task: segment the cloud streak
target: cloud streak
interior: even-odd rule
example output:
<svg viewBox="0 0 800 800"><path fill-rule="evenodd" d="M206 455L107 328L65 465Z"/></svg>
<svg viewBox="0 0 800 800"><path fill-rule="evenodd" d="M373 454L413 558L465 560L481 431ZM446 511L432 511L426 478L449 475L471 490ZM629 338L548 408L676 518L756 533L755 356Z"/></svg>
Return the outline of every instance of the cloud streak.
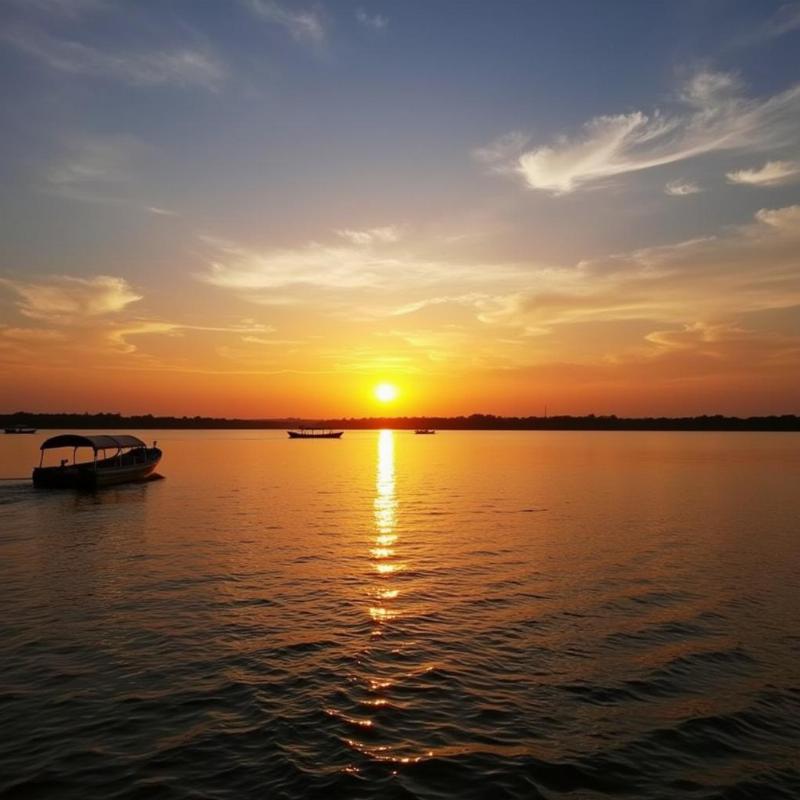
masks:
<svg viewBox="0 0 800 800"><path fill-rule="evenodd" d="M513 153L522 140L519 134L503 137L475 153L495 169L519 175L529 188L558 195L605 183L618 176L684 161L704 154L744 151L765 151L790 145L795 141L800 121L800 84L765 99L748 98L743 95L737 80L731 74L704 72L694 76L683 88L672 111L665 112L657 109L649 113L641 111L597 117L587 122L577 136L560 136L551 144L524 148L519 155Z"/></svg>
<svg viewBox="0 0 800 800"><path fill-rule="evenodd" d="M295 41L311 44L320 44L326 39L326 29L320 12L315 9L298 10L287 6L274 0L248 0L247 5L257 16L269 22L284 27Z"/></svg>
<svg viewBox="0 0 800 800"><path fill-rule="evenodd" d="M360 25L366 28L370 28L374 30L384 30L388 27L389 23L388 17L378 14L371 14L362 8L356 10L356 19Z"/></svg>
<svg viewBox="0 0 800 800"><path fill-rule="evenodd" d="M800 273L797 269L796 253L800 243L800 205L776 209L761 209L750 224L733 229L723 236L702 238L580 262L576 267L540 271L533 279L529 288L506 295L497 295L481 303L481 318L487 322L517 325L533 332L551 331L558 326L591 322L643 321L649 324L687 324L728 320L743 315L800 305Z"/></svg>
<svg viewBox="0 0 800 800"><path fill-rule="evenodd" d="M91 278L80 278L68 276L55 276L37 281L23 281L0 277L0 286L9 290L16 296L17 308L22 315L28 318L47 321L57 324L69 324L89 318L112 314L123 310L129 305L142 299L132 288L124 278L105 275L101 275Z"/></svg>
<svg viewBox="0 0 800 800"><path fill-rule="evenodd" d="M89 76L101 79L116 79L133 86L150 86L171 85L181 87L197 87L212 91L219 89L226 78L226 68L210 53L191 47L168 47L152 50L107 51L84 43L51 35L43 31L24 27L8 29L1 37L7 42L55 70L69 74Z"/></svg>
<svg viewBox="0 0 800 800"><path fill-rule="evenodd" d="M732 184L767 187L779 186L800 181L800 162L794 161L771 161L764 164L761 168L753 169L744 169L726 173L727 181Z"/></svg>
<svg viewBox="0 0 800 800"><path fill-rule="evenodd" d="M667 195L678 197L688 196L702 192L704 190L698 184L692 181L678 180L674 180L666 183L664 190Z"/></svg>

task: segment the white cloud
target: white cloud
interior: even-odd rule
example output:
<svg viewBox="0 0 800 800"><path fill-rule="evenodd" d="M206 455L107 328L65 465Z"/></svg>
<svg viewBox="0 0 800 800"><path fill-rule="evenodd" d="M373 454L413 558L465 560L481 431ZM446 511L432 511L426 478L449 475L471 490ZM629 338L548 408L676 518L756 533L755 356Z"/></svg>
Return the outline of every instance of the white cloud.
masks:
<svg viewBox="0 0 800 800"><path fill-rule="evenodd" d="M378 30L383 30L387 28L390 20L385 16L378 14L370 14L362 8L359 8L356 12L356 19L362 26Z"/></svg>
<svg viewBox="0 0 800 800"><path fill-rule="evenodd" d="M275 289L309 284L319 288L352 288L372 286L379 282L381 276L397 272L402 266L402 261L373 249L365 244L331 245L312 242L304 246L292 249L275 249L262 252L233 245L219 247L210 265L209 271L198 276L204 282L223 287L242 290Z"/></svg>
<svg viewBox="0 0 800 800"><path fill-rule="evenodd" d="M145 209L152 214L160 216L180 216L177 212L167 209L159 207L153 206L149 206Z"/></svg>
<svg viewBox="0 0 800 800"><path fill-rule="evenodd" d="M194 86L212 90L219 89L226 76L226 71L222 64L209 53L189 47L170 47L161 49L123 52L103 50L80 42L56 37L39 30L18 27L7 30L1 38L56 70L72 74L104 78L114 78L135 86L174 85L184 87Z"/></svg>
<svg viewBox="0 0 800 800"><path fill-rule="evenodd" d="M270 0L248 0L249 7L260 17L270 22L283 26L296 41L318 44L324 41L326 33L322 17L319 11L307 9L303 10L290 9L285 4Z"/></svg>
<svg viewBox="0 0 800 800"><path fill-rule="evenodd" d="M401 237L401 232L399 226L385 226L362 230L345 229L336 231L337 235L347 240L356 245L367 245L377 243L391 243L399 241Z"/></svg>
<svg viewBox="0 0 800 800"><path fill-rule="evenodd" d="M513 173L517 171L517 164L531 140L530 136L519 131L513 131L497 137L486 145L472 150L473 157L487 165L493 171Z"/></svg>
<svg viewBox="0 0 800 800"><path fill-rule="evenodd" d="M674 180L666 183L664 190L667 195L674 196L686 196L702 192L704 190L698 184L692 181L678 180Z"/></svg>
<svg viewBox="0 0 800 800"><path fill-rule="evenodd" d="M800 180L800 161L769 161L760 168L756 169L744 169L727 173L726 176L729 183L743 185L773 187L795 182Z"/></svg>
<svg viewBox="0 0 800 800"><path fill-rule="evenodd" d="M455 263L428 258L418 249L401 241L400 230L396 225L361 230L345 229L336 232L340 240L332 243L314 241L292 248L255 249L207 236L199 237L210 249L208 270L195 276L201 281L241 293L242 298L255 303L273 305L305 304L307 308L349 310L352 316L372 317L393 315L401 305L408 314L407 305L420 302L419 309L429 305L428 298L449 292L449 287L457 285L461 295L479 285L504 286L524 274L518 266Z"/></svg>
<svg viewBox="0 0 800 800"><path fill-rule="evenodd" d="M800 83L767 99L753 99L742 96L738 81L729 74L704 72L697 75L684 86L671 113L665 113L657 109L648 114L640 111L594 118L585 124L578 137L559 136L554 143L526 149L517 156L513 151L523 140L519 133L506 140L500 140L478 152L478 156L497 169L518 174L530 188L558 195L603 182L620 175L678 162L704 154L729 151L764 151L793 144L796 140L800 115Z"/></svg>
<svg viewBox="0 0 800 800"><path fill-rule="evenodd" d="M121 311L130 304L142 299L123 278L103 275L90 278L79 278L67 276L55 276L36 281L23 281L0 277L0 286L11 290L17 297L17 306L20 313L29 318L45 320L58 324L68 324L79 322L87 317L97 317Z"/></svg>

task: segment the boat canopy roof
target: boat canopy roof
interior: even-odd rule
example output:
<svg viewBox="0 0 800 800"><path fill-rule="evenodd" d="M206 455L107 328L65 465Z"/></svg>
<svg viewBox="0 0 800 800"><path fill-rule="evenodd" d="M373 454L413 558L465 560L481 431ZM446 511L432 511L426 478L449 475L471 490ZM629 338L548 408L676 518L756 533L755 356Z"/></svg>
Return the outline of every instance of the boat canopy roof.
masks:
<svg viewBox="0 0 800 800"><path fill-rule="evenodd" d="M127 435L94 435L62 434L47 439L41 446L41 450L65 447L90 447L95 451L114 448L131 448L146 447L145 443L135 436Z"/></svg>

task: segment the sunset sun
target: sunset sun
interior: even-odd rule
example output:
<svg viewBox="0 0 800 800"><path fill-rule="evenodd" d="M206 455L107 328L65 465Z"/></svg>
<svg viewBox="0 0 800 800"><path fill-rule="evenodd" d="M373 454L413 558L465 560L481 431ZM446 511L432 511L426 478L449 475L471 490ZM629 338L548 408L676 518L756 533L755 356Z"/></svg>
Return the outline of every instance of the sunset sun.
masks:
<svg viewBox="0 0 800 800"><path fill-rule="evenodd" d="M398 390L396 386L390 383L383 382L377 385L374 389L374 394L377 400L383 403L388 403L394 401L398 395Z"/></svg>

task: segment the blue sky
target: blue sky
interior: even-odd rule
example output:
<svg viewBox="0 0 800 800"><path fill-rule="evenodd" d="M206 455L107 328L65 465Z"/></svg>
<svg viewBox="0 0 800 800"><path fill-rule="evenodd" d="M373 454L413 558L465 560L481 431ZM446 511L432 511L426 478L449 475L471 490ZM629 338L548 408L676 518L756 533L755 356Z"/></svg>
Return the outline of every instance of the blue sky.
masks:
<svg viewBox="0 0 800 800"><path fill-rule="evenodd" d="M600 396L636 411L664 396L629 392L659 366L676 398L667 410L700 411L703 404L727 405L734 386L748 409L765 410L776 391L781 410L799 400L784 374L798 351L800 289L790 253L800 226L793 208L800 200L800 4L776 2L539 2L535 1L385 2L6 0L1 10L0 81L4 110L0 140L0 355L14 370L47 352L62 359L85 340L98 371L121 361L134 372L287 376L286 353L308 365L308 374L347 376L398 374L438 389L417 399L456 411L447 382L479 381L491 371L501 399L479 395L475 401L508 411L537 401L543 385L574 411L591 411ZM42 402L38 378L26 374L19 394L0 394L0 402ZM720 261L728 260L730 296L721 297ZM267 401L249 384L247 410ZM769 384L759 372L766 356L775 367ZM296 376L281 379L290 403Z"/></svg>

